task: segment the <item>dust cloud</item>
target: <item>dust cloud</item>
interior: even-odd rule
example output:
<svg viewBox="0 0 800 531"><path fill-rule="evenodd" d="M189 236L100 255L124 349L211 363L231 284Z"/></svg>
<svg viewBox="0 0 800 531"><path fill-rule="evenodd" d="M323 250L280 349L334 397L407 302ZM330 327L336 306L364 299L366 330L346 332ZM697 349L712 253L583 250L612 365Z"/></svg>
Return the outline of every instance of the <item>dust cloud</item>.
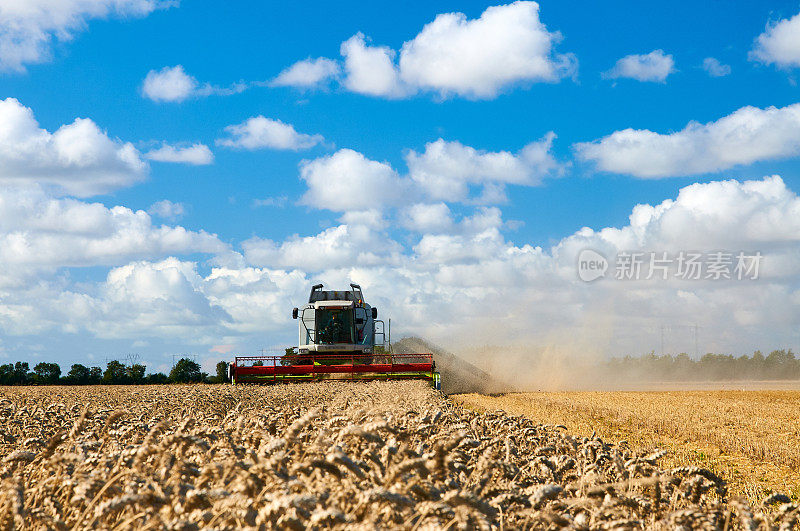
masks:
<svg viewBox="0 0 800 531"><path fill-rule="evenodd" d="M499 345L480 339L490 337L496 339L505 323L495 323L495 329L483 335L477 327L468 334L462 334L459 342L442 346L417 338L408 338L399 342L406 352L432 352L442 375L443 390L447 393L494 393L540 391L645 391L689 390L800 389L800 362L790 349L749 356L714 355L692 359L687 354L660 356L643 352L627 357L612 357L614 338L613 311L594 313L579 326L564 327L539 334L532 331L531 338L522 340L522 333L506 344Z"/></svg>
<svg viewBox="0 0 800 531"><path fill-rule="evenodd" d="M588 319L583 326L552 330L536 339L527 340L522 343L499 346L470 346L457 350L460 356L487 372L497 384L509 390L548 390L593 389L608 385L608 375L602 375L598 372L606 358L605 353L611 337L612 324L610 312L604 315L599 314Z"/></svg>
<svg viewBox="0 0 800 531"><path fill-rule="evenodd" d="M585 317L580 325L550 329L544 333L538 333L518 322L495 322L488 328L477 325L461 336L461 341L445 347L437 347L426 340L416 346L428 345L434 353L452 351L455 358L480 371L484 387L494 393L518 391L549 390L608 389L618 387L621 382L617 382L604 368L613 333L613 312L607 311L596 311ZM503 346L492 343L503 329L513 331L513 340ZM443 386L449 376L461 379L460 373L451 376L443 367L442 372Z"/></svg>

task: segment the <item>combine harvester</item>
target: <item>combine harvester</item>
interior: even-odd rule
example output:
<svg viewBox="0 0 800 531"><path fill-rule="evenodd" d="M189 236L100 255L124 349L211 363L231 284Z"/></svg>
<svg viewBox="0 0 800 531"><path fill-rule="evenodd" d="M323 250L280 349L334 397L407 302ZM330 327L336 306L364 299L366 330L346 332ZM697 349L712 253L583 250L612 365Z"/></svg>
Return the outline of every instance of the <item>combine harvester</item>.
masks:
<svg viewBox="0 0 800 531"><path fill-rule="evenodd" d="M350 283L351 291L323 291L323 284L312 286L307 306L292 309L292 317L299 320L299 345L282 356L238 356L229 366L229 375L232 383L277 383L328 380L381 380L424 379L437 389L441 388L440 374L436 370L433 354L392 354L389 334L383 321L377 319L377 309L366 303L359 285Z"/></svg>

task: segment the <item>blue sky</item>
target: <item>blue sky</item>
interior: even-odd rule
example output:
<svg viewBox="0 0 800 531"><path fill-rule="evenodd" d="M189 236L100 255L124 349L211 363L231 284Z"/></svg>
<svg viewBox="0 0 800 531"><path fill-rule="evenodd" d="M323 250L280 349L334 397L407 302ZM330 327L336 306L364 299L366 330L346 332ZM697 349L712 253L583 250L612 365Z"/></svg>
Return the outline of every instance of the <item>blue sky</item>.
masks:
<svg viewBox="0 0 800 531"><path fill-rule="evenodd" d="M364 3L162 2L155 0L64 2L55 13L45 2L0 1L0 99L9 103L0 115L14 135L0 141L0 180L4 191L2 224L9 275L0 294L0 345L8 359L53 360L66 364L139 353L151 368L165 367L175 352L191 352L208 363L220 357L293 342L295 331L289 313L317 278L330 283L361 282L403 333L425 335L447 345L516 343L541 345L565 336L596 345L601 355L650 352L659 326L701 322L707 330L703 349L736 352L800 345L793 318L800 315L797 271L800 128L796 82L800 60L798 2L667 4L568 2L502 4L441 2L433 4ZM761 284L622 284L609 279L588 286L575 277L575 255L580 244L612 254L624 248L677 253L691 244L695 250L769 251ZM52 133L80 118L90 120L104 139L90 135L50 158L26 147L25 128L8 126L19 109L27 109L40 129ZM322 78L275 82L292 64L323 58L333 73ZM636 205L661 205L661 211L639 229L629 217ZM257 139L238 136L229 128L259 117ZM87 215L82 204L131 209L117 227L112 209ZM493 337L486 315L501 316L509 332ZM157 161L159 148L171 149L182 162ZM767 297L742 314L730 308L752 304L754 291ZM119 154L129 142L133 159L120 163ZM447 153L436 158L430 144L439 140ZM524 293L527 302L514 311L510 302ZM526 145L540 148L538 159L525 155ZM46 208L60 211L37 225ZM222 268L231 283L217 281Z"/></svg>

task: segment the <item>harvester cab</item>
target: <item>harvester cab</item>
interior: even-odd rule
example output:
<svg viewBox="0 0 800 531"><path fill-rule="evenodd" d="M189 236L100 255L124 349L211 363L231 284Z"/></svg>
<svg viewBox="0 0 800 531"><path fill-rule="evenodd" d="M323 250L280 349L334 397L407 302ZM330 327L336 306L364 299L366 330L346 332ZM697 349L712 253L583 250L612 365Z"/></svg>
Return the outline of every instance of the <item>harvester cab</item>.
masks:
<svg viewBox="0 0 800 531"><path fill-rule="evenodd" d="M386 347L384 322L377 319L377 308L372 307L364 301L362 290L357 284L350 284L351 290L345 291L324 291L322 283L312 287L308 302L302 309L294 308L292 316L299 320L298 354L303 355L311 353L344 355L352 353L362 355L374 354L376 349L381 350ZM376 345L376 337L380 337L381 341Z"/></svg>
<svg viewBox="0 0 800 531"><path fill-rule="evenodd" d="M292 317L298 321L299 333L298 346L287 350L283 356L237 356L229 366L229 375L233 383L272 383L339 379L354 380L373 380L424 379L430 381L433 387L440 390L440 377L431 353L409 354L392 354L389 331L378 315L377 309L366 303L360 285L350 284L350 290L340 291L323 290L323 284L312 286L307 305L292 310Z"/></svg>

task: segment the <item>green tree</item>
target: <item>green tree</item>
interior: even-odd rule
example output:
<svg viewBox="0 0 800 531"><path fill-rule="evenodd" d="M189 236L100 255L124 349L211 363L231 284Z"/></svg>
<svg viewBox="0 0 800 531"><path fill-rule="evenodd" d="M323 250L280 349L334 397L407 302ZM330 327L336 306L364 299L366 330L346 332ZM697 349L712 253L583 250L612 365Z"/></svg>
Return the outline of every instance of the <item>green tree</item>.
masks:
<svg viewBox="0 0 800 531"><path fill-rule="evenodd" d="M90 369L82 364L73 364L70 369L66 377L66 383L73 385L86 385L90 383Z"/></svg>
<svg viewBox="0 0 800 531"><path fill-rule="evenodd" d="M218 383L223 383L229 381L228 376L228 363L224 361L219 361L216 366L216 375Z"/></svg>
<svg viewBox="0 0 800 531"><path fill-rule="evenodd" d="M134 364L126 368L126 375L130 384L140 384L144 382L146 366L141 364Z"/></svg>
<svg viewBox="0 0 800 531"><path fill-rule="evenodd" d="M102 368L94 366L89 369L89 376L88 383L91 385L96 385L102 383L103 373Z"/></svg>
<svg viewBox="0 0 800 531"><path fill-rule="evenodd" d="M12 374L12 385L24 385L29 383L29 364L26 362L16 362Z"/></svg>
<svg viewBox="0 0 800 531"><path fill-rule="evenodd" d="M175 365L170 372L169 377L169 381L175 383L185 383L198 382L203 379L200 370L200 365L196 362L187 358L181 358Z"/></svg>
<svg viewBox="0 0 800 531"><path fill-rule="evenodd" d="M160 373L151 373L146 376L143 383L150 384L164 384L168 383L168 378L166 374Z"/></svg>
<svg viewBox="0 0 800 531"><path fill-rule="evenodd" d="M103 375L102 380L103 384L112 384L112 385L128 383L127 369L125 365L116 360L112 360L107 363L107 368Z"/></svg>
<svg viewBox="0 0 800 531"><path fill-rule="evenodd" d="M764 362L765 370L765 375L769 378L779 379L784 378L791 378L795 363L795 359L792 352L781 349L772 351L766 357Z"/></svg>
<svg viewBox="0 0 800 531"><path fill-rule="evenodd" d="M12 385L14 377L14 364L4 364L0 366L0 385Z"/></svg>
<svg viewBox="0 0 800 531"><path fill-rule="evenodd" d="M778 366L785 365L789 364L795 360L794 356L791 350L787 351L782 349L773 351L765 358L768 365L774 366Z"/></svg>

